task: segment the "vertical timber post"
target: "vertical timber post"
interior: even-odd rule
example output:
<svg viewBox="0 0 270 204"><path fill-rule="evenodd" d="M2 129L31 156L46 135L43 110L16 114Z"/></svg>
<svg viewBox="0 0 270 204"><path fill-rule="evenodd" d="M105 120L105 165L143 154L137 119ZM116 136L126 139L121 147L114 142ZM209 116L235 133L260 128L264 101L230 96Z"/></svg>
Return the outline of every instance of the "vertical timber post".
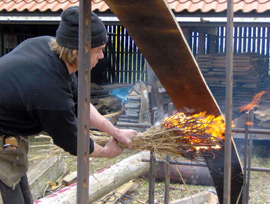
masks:
<svg viewBox="0 0 270 204"><path fill-rule="evenodd" d="M231 135L232 113L232 109L233 83L233 1L229 0L228 2L227 0L227 18L226 49L226 120L225 143L225 150L224 169L224 186L223 203L226 204L230 204L231 200L231 174L232 146Z"/></svg>
<svg viewBox="0 0 270 204"><path fill-rule="evenodd" d="M165 189L164 204L169 204L170 202L170 174L171 176L170 169L170 165L169 163L171 159L169 154L167 154L166 157L166 163L164 164L165 166ZM173 113L173 103L169 103L168 106L168 117L172 115Z"/></svg>
<svg viewBox="0 0 270 204"><path fill-rule="evenodd" d="M252 154L253 139L253 135L252 133L250 134L249 143L248 155L248 159L247 168L248 168L247 172L246 189L246 203L248 204L249 202L249 195L250 179L251 164ZM251 124L254 124L254 108L250 110L250 120ZM253 128L253 125L250 127Z"/></svg>
<svg viewBox="0 0 270 204"><path fill-rule="evenodd" d="M247 155L248 143L248 134L249 128L248 124L249 120L249 113L248 111L245 115L245 137L244 154L244 167L243 184L243 193L242 204L246 204L246 189L247 173L247 159L248 153Z"/></svg>
<svg viewBox="0 0 270 204"><path fill-rule="evenodd" d="M156 168L156 160L155 155L153 151L151 151L150 154L150 170L149 187L149 194L148 203L150 204L154 204L154 198L155 186ZM154 125L156 121L156 117L157 109L155 106L154 108L152 108L151 118L151 122L152 126Z"/></svg>
<svg viewBox="0 0 270 204"><path fill-rule="evenodd" d="M78 119L77 148L77 169L78 173L77 180L77 204L84 204L89 203L89 142L90 112L90 66L91 32L91 1L85 0L80 0L79 28L79 66L78 75L79 79L78 102Z"/></svg>

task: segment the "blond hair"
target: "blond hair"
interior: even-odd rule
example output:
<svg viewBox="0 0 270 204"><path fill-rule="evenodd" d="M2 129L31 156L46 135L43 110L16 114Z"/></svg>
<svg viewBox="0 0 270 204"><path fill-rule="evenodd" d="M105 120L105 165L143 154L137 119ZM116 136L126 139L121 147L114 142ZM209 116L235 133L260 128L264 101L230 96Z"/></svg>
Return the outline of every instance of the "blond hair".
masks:
<svg viewBox="0 0 270 204"><path fill-rule="evenodd" d="M56 42L56 39L52 39L50 43L50 47L52 51L59 55L59 58L64 61L74 66L77 66L78 64L77 58L78 54L78 50L67 48L60 45Z"/></svg>

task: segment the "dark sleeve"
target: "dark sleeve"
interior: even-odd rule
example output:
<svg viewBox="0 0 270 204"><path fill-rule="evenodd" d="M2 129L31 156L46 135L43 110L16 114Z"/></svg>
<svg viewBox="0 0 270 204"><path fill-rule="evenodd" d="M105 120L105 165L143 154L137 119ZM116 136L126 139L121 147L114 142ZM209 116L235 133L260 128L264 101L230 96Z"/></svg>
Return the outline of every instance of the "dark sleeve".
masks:
<svg viewBox="0 0 270 204"><path fill-rule="evenodd" d="M62 111L46 110L40 110L36 111L32 111L32 115L37 118L38 118L39 122L44 130L52 137L55 144L71 154L76 156L77 154L77 119L72 111L68 111L60 110ZM93 140L90 138L89 149L89 153L92 153L94 150L94 144Z"/></svg>
<svg viewBox="0 0 270 204"><path fill-rule="evenodd" d="M73 99L75 106L74 104L75 109L75 113L77 117L78 115L78 78L76 74L74 73L72 74L71 75L71 87L73 95Z"/></svg>

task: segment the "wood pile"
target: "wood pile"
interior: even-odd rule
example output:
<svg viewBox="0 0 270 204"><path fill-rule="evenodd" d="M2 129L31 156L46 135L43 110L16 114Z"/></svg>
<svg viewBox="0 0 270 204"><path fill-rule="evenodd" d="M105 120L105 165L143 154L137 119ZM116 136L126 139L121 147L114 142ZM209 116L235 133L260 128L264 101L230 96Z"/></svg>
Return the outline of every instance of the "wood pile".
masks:
<svg viewBox="0 0 270 204"><path fill-rule="evenodd" d="M124 110L125 110L123 114L119 116L119 121L135 123L139 123L140 118L139 117L140 113L141 101L141 96L137 94L133 94L135 95L129 95L126 97L126 101L124 103Z"/></svg>
<svg viewBox="0 0 270 204"><path fill-rule="evenodd" d="M112 84L99 86L99 85L92 83L91 84L91 102L99 112L101 114L104 116L108 115L108 116L113 114L114 113L121 111L122 107L122 100L121 98L117 96L112 94L112 91L119 88L127 88L132 86L129 84ZM111 117L113 118L108 118L112 123L116 123L115 117Z"/></svg>
<svg viewBox="0 0 270 204"><path fill-rule="evenodd" d="M99 86L99 85L92 83L91 86L91 102L99 112L101 114L106 118L110 120L113 124L119 125L119 127L129 127L133 129L135 128L132 125L140 123L146 124L150 124L149 109L149 99L147 87L144 82L139 82L134 85L128 84L112 84ZM131 126L128 125L131 124Z"/></svg>
<svg viewBox="0 0 270 204"><path fill-rule="evenodd" d="M143 123L148 124L150 123L149 108L149 94L146 86L144 82L140 82L136 84L135 84L130 91L130 93L126 96L124 100L123 107L124 112L120 115L117 124L118 126L124 125L128 126L130 124L136 124L140 123L141 124Z"/></svg>
<svg viewBox="0 0 270 204"><path fill-rule="evenodd" d="M238 113L238 108L251 102L254 95L266 88L264 81L267 76L268 72L266 56L264 56L254 53L247 53L243 54L235 54L233 60L233 112L237 117ZM207 55L197 55L197 61L204 77L210 89L218 103L223 113L225 113L226 81L226 54L211 54Z"/></svg>

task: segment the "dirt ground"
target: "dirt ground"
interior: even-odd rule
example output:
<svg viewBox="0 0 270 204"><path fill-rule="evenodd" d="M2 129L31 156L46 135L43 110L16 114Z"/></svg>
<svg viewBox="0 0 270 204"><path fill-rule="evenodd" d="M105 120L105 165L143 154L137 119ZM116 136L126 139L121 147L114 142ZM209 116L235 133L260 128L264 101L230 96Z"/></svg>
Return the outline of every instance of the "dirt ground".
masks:
<svg viewBox="0 0 270 204"><path fill-rule="evenodd" d="M36 163L45 158L56 155L61 155L61 157L71 172L76 171L77 167L77 157L71 155L65 152L61 149L52 144L52 141L45 140L37 142L32 140L30 146L29 157L30 165ZM265 173L252 171L250 179L250 190L249 195L250 199L249 202L251 204L270 204L270 172ZM147 176L135 179L135 183L133 187L116 203L135 203L133 204L147 203L148 197L149 180ZM172 201L187 197L188 197L197 193L206 191L211 192L216 192L213 186L186 185L175 183L170 184L170 201ZM123 154L118 157L113 159L95 158L90 158L90 170L89 174L92 174L96 172L114 164L136 153L138 153L129 150L125 150ZM155 203L164 203L164 182L155 182ZM261 158L253 157L252 160L252 166L257 167L270 168L270 158Z"/></svg>

